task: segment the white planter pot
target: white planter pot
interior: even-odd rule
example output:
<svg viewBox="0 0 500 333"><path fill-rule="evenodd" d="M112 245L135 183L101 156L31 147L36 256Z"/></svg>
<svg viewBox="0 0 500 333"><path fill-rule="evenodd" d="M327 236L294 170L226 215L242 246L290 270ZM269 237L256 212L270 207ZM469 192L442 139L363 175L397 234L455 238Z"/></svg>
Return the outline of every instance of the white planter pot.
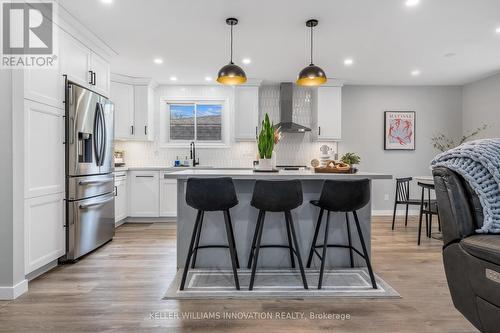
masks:
<svg viewBox="0 0 500 333"><path fill-rule="evenodd" d="M259 170L272 170L273 168L273 166L272 159L259 159Z"/></svg>

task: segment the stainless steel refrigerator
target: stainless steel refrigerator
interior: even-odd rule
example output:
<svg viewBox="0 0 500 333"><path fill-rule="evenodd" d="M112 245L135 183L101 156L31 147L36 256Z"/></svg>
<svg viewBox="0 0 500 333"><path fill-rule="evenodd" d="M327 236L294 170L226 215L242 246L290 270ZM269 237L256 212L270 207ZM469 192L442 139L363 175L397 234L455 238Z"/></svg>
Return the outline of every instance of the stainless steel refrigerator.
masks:
<svg viewBox="0 0 500 333"><path fill-rule="evenodd" d="M114 121L114 105L110 100L94 92L68 81L66 85L65 100L66 114L66 213L66 255L62 261L74 260L88 253L112 239L114 235L115 224L114 217L114 172L113 153Z"/></svg>

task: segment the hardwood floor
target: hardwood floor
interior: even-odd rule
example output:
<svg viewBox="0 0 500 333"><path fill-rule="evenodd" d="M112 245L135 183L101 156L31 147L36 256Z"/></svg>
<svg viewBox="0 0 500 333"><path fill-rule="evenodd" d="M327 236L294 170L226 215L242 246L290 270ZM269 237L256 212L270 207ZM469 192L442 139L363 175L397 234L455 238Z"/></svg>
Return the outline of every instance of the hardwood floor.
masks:
<svg viewBox="0 0 500 333"><path fill-rule="evenodd" d="M375 217L373 225L373 264L375 271L401 294L401 299L372 300L366 299L243 301L239 300L203 301L190 300L180 301L163 301L162 297L175 273L175 242L176 230L174 224L125 224L118 229L114 240L76 264L61 266L31 282L29 286L29 292L14 301L0 303L0 332L137 332L141 331L176 332L314 332L322 331L353 332L477 332L453 307L446 283L442 262L440 241L424 239L420 248L416 244L416 219L412 219L406 229L400 220L395 231L390 231L390 218ZM193 316L202 316L204 312L239 312L247 313L278 312L303 312L307 318L310 312L325 313L350 314L350 320L319 319L289 320L261 320L237 319L231 320L166 318L191 311ZM161 318L151 319L152 312Z"/></svg>

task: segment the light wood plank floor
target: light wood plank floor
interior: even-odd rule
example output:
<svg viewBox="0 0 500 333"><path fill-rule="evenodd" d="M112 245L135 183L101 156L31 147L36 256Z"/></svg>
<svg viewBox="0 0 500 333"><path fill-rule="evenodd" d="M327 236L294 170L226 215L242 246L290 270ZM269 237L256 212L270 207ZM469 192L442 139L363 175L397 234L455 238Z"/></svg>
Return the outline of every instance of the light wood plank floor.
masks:
<svg viewBox="0 0 500 333"><path fill-rule="evenodd" d="M0 332L137 332L142 331L181 332L323 332L477 332L453 307L445 279L441 255L441 242L434 240L424 239L422 246L416 247L416 219L412 218L409 227L405 228L400 220L395 232L390 231L390 218L375 217L373 225L373 263L375 271L401 294L402 299L374 300L364 299L247 301L235 300L212 301L163 301L162 297L174 275L176 266L175 241L175 224L125 224L119 228L113 241L76 264L59 267L29 283L29 292L14 301L0 303ZM343 321L330 319L316 320L203 320L197 319L183 320L164 317L175 313L192 311L197 316L205 311L218 312L304 312L307 317L311 311L318 313L347 313L352 318ZM150 312L160 311L163 319L150 319Z"/></svg>

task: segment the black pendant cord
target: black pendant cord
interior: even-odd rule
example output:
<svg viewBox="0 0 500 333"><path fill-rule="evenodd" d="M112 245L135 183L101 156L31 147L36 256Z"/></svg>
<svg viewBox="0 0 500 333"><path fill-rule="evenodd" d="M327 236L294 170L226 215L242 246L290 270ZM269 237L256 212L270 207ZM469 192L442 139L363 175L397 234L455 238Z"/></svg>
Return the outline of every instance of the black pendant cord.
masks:
<svg viewBox="0 0 500 333"><path fill-rule="evenodd" d="M230 64L233 64L233 26L231 23L230 30Z"/></svg>
<svg viewBox="0 0 500 333"><path fill-rule="evenodd" d="M311 46L310 53L310 65L313 65L313 27L311 24L311 35L310 48Z"/></svg>

